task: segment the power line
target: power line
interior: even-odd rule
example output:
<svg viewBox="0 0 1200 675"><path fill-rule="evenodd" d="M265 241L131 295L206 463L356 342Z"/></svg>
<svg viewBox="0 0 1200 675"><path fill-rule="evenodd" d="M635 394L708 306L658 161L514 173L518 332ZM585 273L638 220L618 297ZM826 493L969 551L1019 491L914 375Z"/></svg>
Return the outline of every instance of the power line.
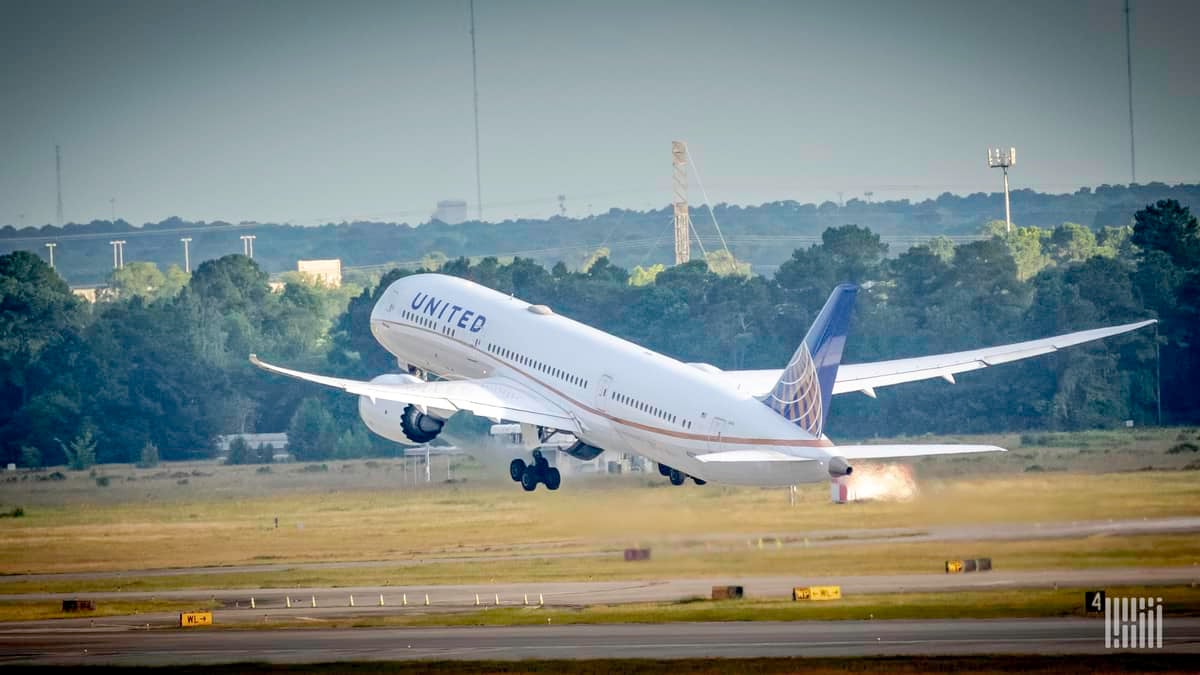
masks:
<svg viewBox="0 0 1200 675"><path fill-rule="evenodd" d="M62 191L61 168L61 157L60 146L56 144L55 149L56 171L57 193L57 223L59 227L62 227L64 219L63 210Z"/></svg>

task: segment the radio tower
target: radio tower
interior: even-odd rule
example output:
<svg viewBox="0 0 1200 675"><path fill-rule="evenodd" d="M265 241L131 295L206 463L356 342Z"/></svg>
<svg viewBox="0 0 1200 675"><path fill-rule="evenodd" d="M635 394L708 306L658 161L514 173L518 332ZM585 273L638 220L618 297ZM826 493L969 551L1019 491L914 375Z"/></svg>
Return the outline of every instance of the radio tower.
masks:
<svg viewBox="0 0 1200 675"><path fill-rule="evenodd" d="M687 198L687 153L686 144L682 141L672 141L672 146L674 207L675 265L686 263L690 260L690 219Z"/></svg>
<svg viewBox="0 0 1200 675"><path fill-rule="evenodd" d="M56 144L55 148L56 160L57 194L57 223L60 228L63 224L63 211L62 194L61 171L61 159L60 146Z"/></svg>
<svg viewBox="0 0 1200 675"><path fill-rule="evenodd" d="M475 155L477 192L477 220L482 221L482 205L480 168L479 119L477 75L477 68L474 0L470 0L470 31L472 58L472 72L473 94Z"/></svg>
<svg viewBox="0 0 1200 675"><path fill-rule="evenodd" d="M1125 31L1127 54L1127 72L1130 134L1130 153L1131 183L1136 183L1136 165L1135 152L1134 129L1133 86L1131 52L1131 31L1130 22L1131 16L1130 1L1126 0L1124 8L1125 20Z"/></svg>

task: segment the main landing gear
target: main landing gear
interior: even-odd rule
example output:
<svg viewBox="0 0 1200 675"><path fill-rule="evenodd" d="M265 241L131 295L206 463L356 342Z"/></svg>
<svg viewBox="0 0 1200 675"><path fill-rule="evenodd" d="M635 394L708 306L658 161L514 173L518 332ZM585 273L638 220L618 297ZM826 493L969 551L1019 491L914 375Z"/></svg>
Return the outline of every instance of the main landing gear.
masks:
<svg viewBox="0 0 1200 675"><path fill-rule="evenodd" d="M658 468L659 473L665 477L668 477L671 484L677 486L681 485L690 477L696 485L705 485L706 481L698 478L689 476L676 469L670 467L663 464L659 463Z"/></svg>
<svg viewBox="0 0 1200 675"><path fill-rule="evenodd" d="M550 466L546 459L538 449L532 452L534 464L527 464L523 459L517 458L510 463L510 476L513 481L521 483L524 490L528 492L534 491L538 483L542 483L551 491L557 490L561 483L561 475L558 469Z"/></svg>

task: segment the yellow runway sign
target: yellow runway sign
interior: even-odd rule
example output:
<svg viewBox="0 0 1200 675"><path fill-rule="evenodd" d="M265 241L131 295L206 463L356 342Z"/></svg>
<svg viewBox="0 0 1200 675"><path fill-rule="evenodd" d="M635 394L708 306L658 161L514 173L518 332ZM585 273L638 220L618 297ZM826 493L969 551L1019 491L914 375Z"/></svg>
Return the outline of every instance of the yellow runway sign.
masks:
<svg viewBox="0 0 1200 675"><path fill-rule="evenodd" d="M808 600L834 600L842 598L840 586L813 586L811 587L795 587L793 590L793 598L795 601Z"/></svg>
<svg viewBox="0 0 1200 675"><path fill-rule="evenodd" d="M212 612L188 612L180 614L180 627L211 625L213 624L213 617Z"/></svg>

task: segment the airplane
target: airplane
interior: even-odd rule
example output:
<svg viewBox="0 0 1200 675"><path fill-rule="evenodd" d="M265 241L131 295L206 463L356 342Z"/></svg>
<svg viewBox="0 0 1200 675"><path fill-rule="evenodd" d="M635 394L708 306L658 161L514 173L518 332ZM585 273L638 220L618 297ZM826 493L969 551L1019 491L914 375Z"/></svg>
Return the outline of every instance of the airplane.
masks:
<svg viewBox="0 0 1200 675"><path fill-rule="evenodd" d="M858 391L874 398L877 388L936 377L953 384L956 374L1045 354L1074 345L1135 330L1155 323L1149 320L982 349L869 363L840 364L858 287L846 283L835 288L786 366L779 370L724 371L707 364L685 363L555 313L546 305L532 304L461 278L426 272L393 281L373 308L369 323L374 338L409 372L384 374L362 381L317 375L269 364L250 354L251 364L268 371L357 394L360 417L372 432L405 445L429 443L440 433L447 419L461 411L499 422L519 423L532 460L513 459L509 477L530 492L540 484L557 491L562 477L538 449L556 434L569 434L577 440L562 451L587 461L606 451L638 454L657 462L659 472L677 486L687 482L780 487L850 475L856 460L1005 451L992 445L836 445L823 433L834 396ZM441 379L427 382L428 373Z"/></svg>

